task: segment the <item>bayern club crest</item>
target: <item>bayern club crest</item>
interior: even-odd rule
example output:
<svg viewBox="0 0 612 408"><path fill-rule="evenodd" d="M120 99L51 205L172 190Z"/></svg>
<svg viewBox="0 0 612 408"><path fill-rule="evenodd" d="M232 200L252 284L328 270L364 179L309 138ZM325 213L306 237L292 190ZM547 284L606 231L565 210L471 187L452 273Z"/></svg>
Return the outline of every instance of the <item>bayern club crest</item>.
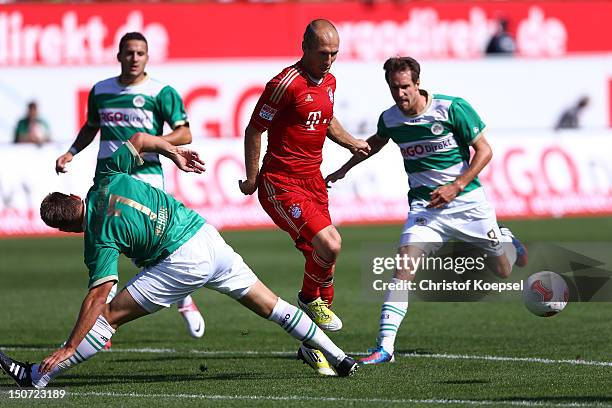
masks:
<svg viewBox="0 0 612 408"><path fill-rule="evenodd" d="M291 216L295 219L298 219L302 214L302 212L299 204L292 204L289 208L289 212Z"/></svg>
<svg viewBox="0 0 612 408"><path fill-rule="evenodd" d="M328 87L328 96L330 100L330 101L333 105L334 101L334 95L332 90L331 87Z"/></svg>

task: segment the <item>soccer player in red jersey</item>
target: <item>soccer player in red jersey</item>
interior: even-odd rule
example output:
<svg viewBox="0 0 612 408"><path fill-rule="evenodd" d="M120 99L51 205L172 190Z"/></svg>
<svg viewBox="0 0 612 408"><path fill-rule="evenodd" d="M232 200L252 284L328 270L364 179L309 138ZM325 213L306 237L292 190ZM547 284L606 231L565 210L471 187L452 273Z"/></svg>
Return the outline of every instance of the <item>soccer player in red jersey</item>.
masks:
<svg viewBox="0 0 612 408"><path fill-rule="evenodd" d="M342 322L330 309L334 296L333 278L335 263L341 248L341 238L330 218L326 185L320 171L323 145L326 137L357 154L368 155L369 145L363 140L356 139L344 130L333 114L334 97L336 79L329 71L337 56L339 45L339 36L332 23L322 18L309 23L305 31L302 44L303 56L297 63L284 69L268 83L256 106L245 132L245 154L246 180L239 182L240 190L247 195L253 194L259 187L258 198L263 208L277 225L289 234L306 259L303 283L298 299L299 306L323 329L333 331L341 330ZM259 166L261 134L268 131L268 145L261 170ZM304 359L317 360L317 356L311 356L312 350L301 347L299 354ZM307 362L324 375L326 370Z"/></svg>

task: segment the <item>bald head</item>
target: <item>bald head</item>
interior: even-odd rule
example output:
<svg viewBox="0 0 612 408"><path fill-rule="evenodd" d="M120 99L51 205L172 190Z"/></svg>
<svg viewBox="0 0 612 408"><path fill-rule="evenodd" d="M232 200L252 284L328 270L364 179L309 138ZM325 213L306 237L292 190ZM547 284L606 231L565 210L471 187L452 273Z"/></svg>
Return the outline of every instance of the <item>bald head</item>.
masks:
<svg viewBox="0 0 612 408"><path fill-rule="evenodd" d="M308 24L304 33L302 45L303 54L302 61L303 65L311 76L317 79L323 78L329 71L336 58L339 47L339 36L337 31L333 24L329 21L324 19L318 19L312 21Z"/></svg>
<svg viewBox="0 0 612 408"><path fill-rule="evenodd" d="M317 46L319 42L339 42L339 35L334 25L329 20L323 19L317 19L310 22L306 28L303 37L303 48L307 48L311 49Z"/></svg>

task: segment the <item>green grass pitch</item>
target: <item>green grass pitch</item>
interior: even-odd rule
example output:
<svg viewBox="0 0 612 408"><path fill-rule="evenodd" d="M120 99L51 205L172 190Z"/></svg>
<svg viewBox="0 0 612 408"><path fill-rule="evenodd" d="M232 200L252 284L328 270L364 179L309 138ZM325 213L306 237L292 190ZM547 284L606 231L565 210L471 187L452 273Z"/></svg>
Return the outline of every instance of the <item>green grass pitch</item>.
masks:
<svg viewBox="0 0 612 408"><path fill-rule="evenodd" d="M64 400L9 399L9 392L13 387L9 378L0 374L0 406L150 407L157 406L371 406L375 407L398 406L540 406L579 407L612 406L612 303L572 303L555 318L535 318L519 302L471 303L412 303L397 338L397 363L373 367L363 367L351 378L318 378L311 369L294 359L298 344L273 323L262 320L227 297L205 289L193 294L206 319L206 335L200 340L190 338L176 309L165 310L122 327L113 338L113 348L61 376L50 387L68 391ZM81 237L67 238L0 240L0 348L17 359L39 361L68 336L86 291L87 275L82 260ZM342 331L330 335L346 352L364 352L373 345L377 331L380 304L362 298L360 256L363 242L396 243L401 225L388 226L340 227L344 247L337 266L335 309L345 324ZM286 235L280 231L224 232L225 239L240 253L264 283L292 304L301 282L303 260ZM593 218L507 222L524 241L612 241L612 218ZM137 270L123 258L119 273L123 285Z"/></svg>

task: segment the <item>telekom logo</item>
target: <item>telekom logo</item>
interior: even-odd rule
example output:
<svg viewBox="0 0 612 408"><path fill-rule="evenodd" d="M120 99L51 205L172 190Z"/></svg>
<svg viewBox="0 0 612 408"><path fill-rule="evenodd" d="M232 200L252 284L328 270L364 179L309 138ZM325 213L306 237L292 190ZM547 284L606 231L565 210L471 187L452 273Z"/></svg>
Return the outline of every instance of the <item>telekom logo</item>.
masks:
<svg viewBox="0 0 612 408"><path fill-rule="evenodd" d="M321 111L315 111L313 112L309 112L307 122L306 120L307 130L309 130L314 131L315 129L314 125L318 125L320 122L322 114Z"/></svg>

